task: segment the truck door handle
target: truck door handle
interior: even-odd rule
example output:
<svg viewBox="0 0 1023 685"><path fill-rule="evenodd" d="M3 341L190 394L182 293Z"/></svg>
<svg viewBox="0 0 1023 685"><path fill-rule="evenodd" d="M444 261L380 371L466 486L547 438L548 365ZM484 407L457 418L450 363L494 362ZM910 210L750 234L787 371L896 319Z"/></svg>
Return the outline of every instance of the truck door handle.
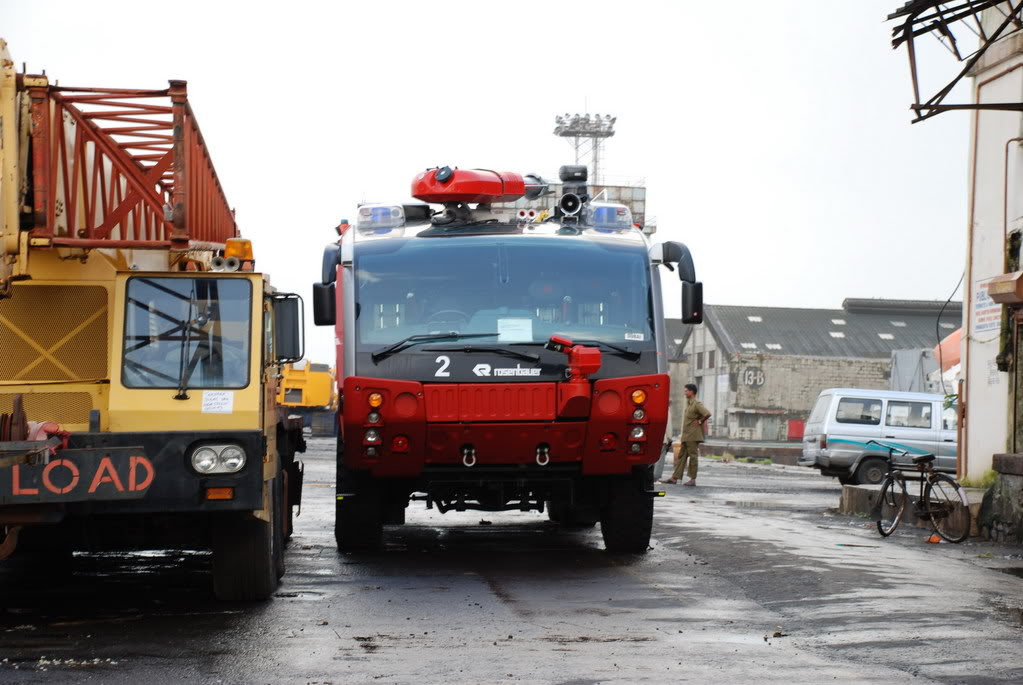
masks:
<svg viewBox="0 0 1023 685"><path fill-rule="evenodd" d="M887 439L893 439L896 437L893 435L885 435L884 437Z"/></svg>
<svg viewBox="0 0 1023 685"><path fill-rule="evenodd" d="M943 442L955 442L955 439L944 439Z"/></svg>

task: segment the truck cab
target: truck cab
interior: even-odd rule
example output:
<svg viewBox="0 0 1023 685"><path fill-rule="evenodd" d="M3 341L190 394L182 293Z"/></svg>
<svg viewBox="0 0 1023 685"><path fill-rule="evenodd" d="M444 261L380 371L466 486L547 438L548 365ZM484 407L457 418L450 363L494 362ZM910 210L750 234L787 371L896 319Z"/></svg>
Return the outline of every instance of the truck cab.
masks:
<svg viewBox="0 0 1023 685"><path fill-rule="evenodd" d="M378 544L383 524L401 523L410 500L422 500L440 510L539 510L566 524L601 524L607 547L619 551L644 551L648 545L652 515L653 467L664 456L669 393L659 267L680 265L690 323L698 319L701 302L689 252L680 243L654 244L633 225L627 207L591 201L580 184L544 216L533 218L501 210L498 205L546 188L539 177L443 167L416 176L411 193L424 204L363 205L354 224L345 226L339 241L325 249L322 279L314 288L316 323L335 326L340 394L336 538L343 551ZM561 171L579 184L580 166Z"/></svg>

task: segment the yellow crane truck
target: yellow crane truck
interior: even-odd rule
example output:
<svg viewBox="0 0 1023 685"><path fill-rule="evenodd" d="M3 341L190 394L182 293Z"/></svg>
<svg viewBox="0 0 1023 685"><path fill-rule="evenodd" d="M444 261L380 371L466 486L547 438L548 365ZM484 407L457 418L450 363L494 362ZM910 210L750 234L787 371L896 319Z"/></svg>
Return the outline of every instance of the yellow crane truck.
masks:
<svg viewBox="0 0 1023 685"><path fill-rule="evenodd" d="M281 365L302 358L302 300L296 295L277 292L254 266L253 244L241 237L187 98L185 81L172 81L165 91L57 87L44 76L17 73L2 40L0 228L0 559L31 551L54 563L73 552L103 549L212 549L213 592L222 599L250 600L270 597L284 572L283 549L301 493L302 421L289 418L276 399Z"/></svg>
<svg viewBox="0 0 1023 685"><path fill-rule="evenodd" d="M301 417L305 428L309 428L311 436L336 436L337 432L336 414L338 407L338 397L335 372L328 364L307 362L302 366L287 364L283 369L283 376L279 385L278 402L287 409L289 415Z"/></svg>

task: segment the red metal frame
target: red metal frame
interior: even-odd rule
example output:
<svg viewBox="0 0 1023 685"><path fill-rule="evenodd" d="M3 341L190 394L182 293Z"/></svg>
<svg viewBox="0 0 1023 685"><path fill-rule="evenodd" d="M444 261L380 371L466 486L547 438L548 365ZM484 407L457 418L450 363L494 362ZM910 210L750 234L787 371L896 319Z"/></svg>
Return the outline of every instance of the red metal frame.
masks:
<svg viewBox="0 0 1023 685"><path fill-rule="evenodd" d="M238 234L237 226L187 98L186 81L172 81L166 90L71 88L46 85L42 77L25 76L24 80L31 100L34 226L31 238L44 239L49 245L87 248L114 247L187 249L192 241L220 244Z"/></svg>

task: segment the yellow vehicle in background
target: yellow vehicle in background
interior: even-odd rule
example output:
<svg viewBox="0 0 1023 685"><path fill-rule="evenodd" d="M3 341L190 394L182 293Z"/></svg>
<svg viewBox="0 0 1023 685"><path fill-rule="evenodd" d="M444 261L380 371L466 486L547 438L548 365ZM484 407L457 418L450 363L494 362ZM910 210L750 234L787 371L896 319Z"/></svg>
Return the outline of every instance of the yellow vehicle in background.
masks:
<svg viewBox="0 0 1023 685"><path fill-rule="evenodd" d="M273 290L266 275L256 272L252 245L240 235L180 80L165 90L68 88L52 85L46 76L15 73L5 42L0 41L3 61L0 100L2 132L0 202L0 560L16 552L37 552L58 563L75 550L181 548L211 548L214 592L223 599L259 599L271 596L284 572L283 546L290 533L291 512L301 495L301 424L276 403L279 366L303 357L301 298Z"/></svg>
<svg viewBox="0 0 1023 685"><path fill-rule="evenodd" d="M329 365L306 361L304 366L285 364L277 396L278 403L287 408L290 416L300 416L313 436L337 436L337 419L338 397L335 372Z"/></svg>

